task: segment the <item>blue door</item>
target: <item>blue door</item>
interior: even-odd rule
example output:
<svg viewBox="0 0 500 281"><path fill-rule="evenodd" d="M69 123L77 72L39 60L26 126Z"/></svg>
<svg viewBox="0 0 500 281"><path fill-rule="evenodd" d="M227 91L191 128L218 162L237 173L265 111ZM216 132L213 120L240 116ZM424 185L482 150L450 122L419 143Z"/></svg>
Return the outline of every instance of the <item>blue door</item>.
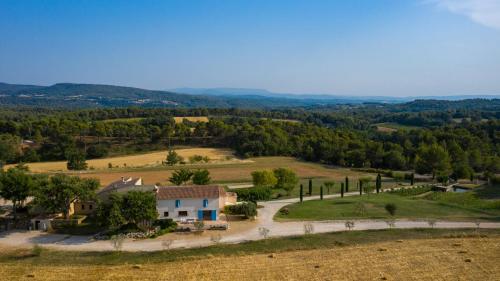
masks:
<svg viewBox="0 0 500 281"><path fill-rule="evenodd" d="M216 221L217 219L217 212L216 210L212 210L211 213L211 220Z"/></svg>
<svg viewBox="0 0 500 281"><path fill-rule="evenodd" d="M198 210L198 220L203 220L203 210Z"/></svg>

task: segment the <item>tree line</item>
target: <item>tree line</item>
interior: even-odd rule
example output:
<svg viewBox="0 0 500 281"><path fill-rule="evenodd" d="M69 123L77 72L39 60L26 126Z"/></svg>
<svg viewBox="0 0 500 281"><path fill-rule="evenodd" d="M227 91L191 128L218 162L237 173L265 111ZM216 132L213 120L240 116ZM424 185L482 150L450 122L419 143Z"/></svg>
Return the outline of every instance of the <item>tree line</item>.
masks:
<svg viewBox="0 0 500 281"><path fill-rule="evenodd" d="M410 115L414 114L440 116L440 112L400 112L394 105L393 112L384 107L379 113L374 106L356 106L349 109L339 106L339 110L322 112L325 109L287 109L266 111L258 110L223 109L157 109L127 108L68 111L24 109L17 113L7 110L0 111L0 116L6 116L0 122L0 162L9 163L49 160L71 160L71 167L82 168L85 159L104 157L111 151L119 150L125 145L144 150L164 148L176 144L200 145L233 148L241 157L266 156L294 156L305 160L348 167L365 167L401 170L414 169L420 173L427 173L441 177L469 178L479 173L494 174L499 172L499 138L500 124L497 119L483 120L465 119L461 122L449 122L448 117L441 117L448 122L442 126L430 126L412 130L400 130L390 133L379 132L369 125L374 121L389 120L391 114ZM185 121L179 124L174 121L173 116L189 116L212 116L207 123ZM476 111L467 107L460 115L485 114L492 111ZM22 139L34 142L20 147ZM293 119L297 121L292 122L281 119Z"/></svg>

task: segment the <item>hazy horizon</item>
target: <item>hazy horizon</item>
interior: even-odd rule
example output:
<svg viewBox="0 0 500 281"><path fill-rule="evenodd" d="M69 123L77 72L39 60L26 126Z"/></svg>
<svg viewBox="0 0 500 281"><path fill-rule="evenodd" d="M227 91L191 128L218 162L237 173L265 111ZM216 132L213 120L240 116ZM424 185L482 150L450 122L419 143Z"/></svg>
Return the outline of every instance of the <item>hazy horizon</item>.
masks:
<svg viewBox="0 0 500 281"><path fill-rule="evenodd" d="M116 85L157 90L184 88L225 88L262 89L277 93L353 96L377 96L410 97L477 95L500 95L500 1L494 0L316 1L295 0L285 1L105 1L22 1L0 0L0 30L2 37L0 48L0 81L13 84L51 85L57 83L78 83Z"/></svg>

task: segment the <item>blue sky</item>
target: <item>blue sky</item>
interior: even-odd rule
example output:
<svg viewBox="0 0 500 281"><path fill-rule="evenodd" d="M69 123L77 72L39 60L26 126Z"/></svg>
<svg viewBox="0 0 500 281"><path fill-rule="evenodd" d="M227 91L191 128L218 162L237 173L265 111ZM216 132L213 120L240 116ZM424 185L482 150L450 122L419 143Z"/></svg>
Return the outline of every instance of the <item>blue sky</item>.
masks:
<svg viewBox="0 0 500 281"><path fill-rule="evenodd" d="M123 85L154 89L167 89L179 87L223 87L262 88L277 92L407 96L412 95L500 94L500 0L352 0L348 1L320 0L166 0L159 1L41 0L0 0L0 81L11 83L23 83L47 85L59 82L93 83Z"/></svg>

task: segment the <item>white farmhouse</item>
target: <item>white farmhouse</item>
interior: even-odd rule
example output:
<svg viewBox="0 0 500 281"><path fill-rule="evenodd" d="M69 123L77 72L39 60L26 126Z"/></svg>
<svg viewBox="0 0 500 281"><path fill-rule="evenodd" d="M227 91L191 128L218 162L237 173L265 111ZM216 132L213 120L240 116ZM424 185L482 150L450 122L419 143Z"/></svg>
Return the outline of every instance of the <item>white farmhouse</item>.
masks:
<svg viewBox="0 0 500 281"><path fill-rule="evenodd" d="M159 219L172 219L176 221L186 221L207 220L216 221L225 205L236 203L236 194L231 192L226 192L223 187L215 185L192 185L188 186L161 186L156 188L157 210L159 214Z"/></svg>

